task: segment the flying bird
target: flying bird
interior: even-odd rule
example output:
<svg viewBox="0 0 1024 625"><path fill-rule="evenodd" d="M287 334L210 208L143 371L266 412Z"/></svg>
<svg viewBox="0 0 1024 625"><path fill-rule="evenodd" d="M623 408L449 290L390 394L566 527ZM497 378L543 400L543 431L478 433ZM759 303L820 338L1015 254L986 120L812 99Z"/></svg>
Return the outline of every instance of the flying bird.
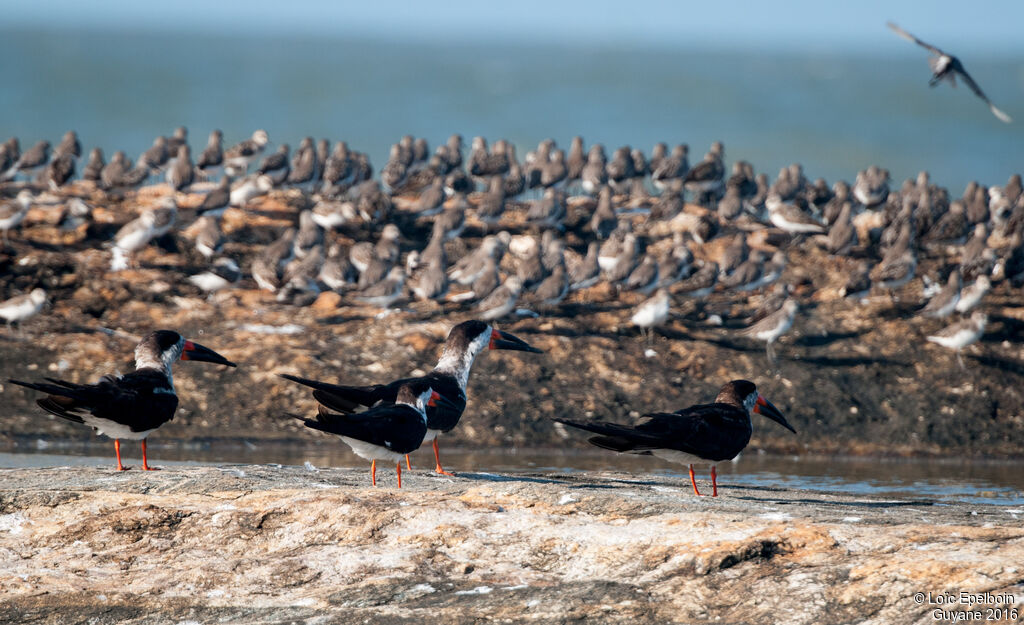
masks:
<svg viewBox="0 0 1024 625"><path fill-rule="evenodd" d="M1005 123L1011 123L1011 117L999 109L992 103L973 79L966 71L960 60L956 57L915 37L892 22L887 22L888 27L901 37L922 46L934 55L928 60L933 74L928 86L935 86L944 80L948 80L952 86L956 87L956 77L958 73L967 86L988 105L991 111L997 118Z"/></svg>

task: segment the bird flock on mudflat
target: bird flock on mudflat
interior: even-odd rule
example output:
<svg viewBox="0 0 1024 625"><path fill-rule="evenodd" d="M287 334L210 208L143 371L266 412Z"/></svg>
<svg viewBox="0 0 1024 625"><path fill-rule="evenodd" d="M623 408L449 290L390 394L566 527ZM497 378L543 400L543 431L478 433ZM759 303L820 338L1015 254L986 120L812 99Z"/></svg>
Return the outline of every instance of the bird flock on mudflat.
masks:
<svg viewBox="0 0 1024 625"><path fill-rule="evenodd" d="M73 130L52 151L44 140L22 154L16 137L0 145L0 170L6 171L0 220L7 262L33 251L33 234L58 236L68 251L103 247L109 255L109 276L128 269L145 271L147 254L164 241L191 261L161 272L183 292L206 293L212 303L234 288L259 288L284 305L308 306L328 291L337 294L337 307L358 306L386 313L407 302L418 314L470 313L485 321L543 315L570 315L594 301L619 303L624 327L632 325L650 337L685 305L699 308L711 296L742 303L757 294L762 305L747 319L723 319L720 311L704 310L701 323L734 328L736 336L764 343L770 360L776 362L774 344L827 288L786 272L795 253L812 263L832 263L831 292L854 303L877 295L920 303L907 316L926 321L928 340L957 354L982 336L987 320L982 303L989 290L1003 283L1012 290L1024 283L1024 194L1019 173L1002 186L970 182L959 197L932 182L926 171L896 186L885 169L873 165L855 174L854 181L808 180L800 163L782 168L773 180L742 159L726 166L724 145L715 141L698 162L690 163L688 145L657 143L649 154L626 145L611 151L574 136L566 153L548 138L520 160L511 142L475 137L466 156L460 134L431 151L425 139L406 136L391 147L391 157L376 177L368 158L340 142L305 138L293 154L286 143L271 151L266 131L223 150L221 131L213 131L199 159L192 161L187 131L181 127L168 137L161 136L132 164L121 152L104 165L100 149L93 149L80 179L73 179L81 147ZM41 312L48 296L39 283L0 303L0 316L13 325ZM286 215L257 242L248 239L251 223L271 211ZM109 220L99 225L93 215L102 208ZM128 281L146 282L137 272Z"/></svg>

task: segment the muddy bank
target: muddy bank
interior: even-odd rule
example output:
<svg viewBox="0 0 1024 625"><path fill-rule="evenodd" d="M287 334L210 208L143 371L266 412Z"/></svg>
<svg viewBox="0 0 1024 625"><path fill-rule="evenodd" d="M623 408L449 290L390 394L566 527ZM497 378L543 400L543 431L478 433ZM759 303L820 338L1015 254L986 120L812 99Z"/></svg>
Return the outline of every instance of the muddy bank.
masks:
<svg viewBox="0 0 1024 625"><path fill-rule="evenodd" d="M1024 597L1024 531L1020 527L1020 510L981 505L936 505L927 500L893 500L723 485L718 499L692 497L687 481L616 473L465 473L454 479L421 472L406 473L399 491L392 471L381 470L378 489L370 487L368 471L349 469L315 470L248 465L232 465L146 473L90 469L4 470L0 480L0 621L27 623L330 622L445 623L484 619L506 622L675 622L714 623L931 622L931 606L916 603L915 592L1009 593L1019 606Z"/></svg>

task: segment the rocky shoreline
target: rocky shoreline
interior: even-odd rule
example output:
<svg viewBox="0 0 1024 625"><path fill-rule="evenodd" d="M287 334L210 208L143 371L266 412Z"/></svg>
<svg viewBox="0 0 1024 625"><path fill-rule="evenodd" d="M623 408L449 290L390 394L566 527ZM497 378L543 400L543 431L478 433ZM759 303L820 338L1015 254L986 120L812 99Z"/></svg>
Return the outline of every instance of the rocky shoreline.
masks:
<svg viewBox="0 0 1024 625"><path fill-rule="evenodd" d="M403 623L499 622L928 623L935 609L969 609L915 602L915 593L989 593L1024 602L1024 537L1018 509L974 504L940 505L925 499L899 500L723 485L718 498L693 497L686 480L617 473L464 473L453 479L419 471L406 474L401 491L395 488L393 472L381 472L377 489L370 487L367 470L228 465L166 469L155 473L79 468L0 471L0 621L38 624L230 622L261 623L348 622Z"/></svg>

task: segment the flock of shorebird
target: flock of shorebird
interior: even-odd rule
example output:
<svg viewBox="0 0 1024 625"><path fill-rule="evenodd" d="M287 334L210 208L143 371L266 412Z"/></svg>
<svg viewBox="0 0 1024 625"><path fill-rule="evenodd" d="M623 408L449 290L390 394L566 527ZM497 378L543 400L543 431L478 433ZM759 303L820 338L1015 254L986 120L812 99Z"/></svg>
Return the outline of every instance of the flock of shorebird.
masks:
<svg viewBox="0 0 1024 625"><path fill-rule="evenodd" d="M930 341L959 352L982 336L987 318L978 308L988 290L1001 281L1017 287L1024 279L1024 195L1019 174L1000 187L970 183L958 199L923 173L895 188L887 171L873 165L858 173L853 183L807 179L799 163L782 169L773 181L743 160L726 167L724 146L716 141L699 162L690 164L687 145L656 144L650 154L622 145L608 157L604 146L574 137L566 154L552 139L544 140L520 162L513 144L476 137L465 160L461 136L455 135L431 153L426 141L407 136L395 144L377 179L366 155L307 137L292 155L285 143L265 156L270 139L264 131L224 150L220 131L213 131L199 159L193 162L184 127L169 137L160 136L133 164L120 152L104 165L100 149L93 149L79 181L72 180L81 147L72 131L51 151L44 140L22 154L16 137L0 145L0 167L8 181L0 187L11 198L0 207L0 228L8 257L31 250L31 236L12 248L9 231L25 227L31 207L40 205L39 221L66 232L80 232L79 247L108 246L111 272L133 267L147 245L164 237L190 239L201 268L171 278L210 294L247 283L273 293L278 302L307 305L325 291L341 293L340 303L389 309L402 299L432 302L441 313L469 309L484 322L522 315L557 314L566 300L585 305L594 293L636 304L627 318L645 334L665 323L679 300L699 301L716 292L743 302L756 291L765 301L741 335L763 342L774 363L774 342L791 328L802 307L785 273L793 250L814 250L842 263L845 281L838 293L857 302L874 293L897 293L918 276L918 259L938 260L934 273L921 275L929 299L916 314L942 320L959 314L962 319L929 335ZM224 213L231 208L245 222L270 194L300 207L291 227L281 227L268 244L246 255L225 253ZM133 208L134 190L162 172L171 188L154 206L143 207L107 241L96 241L90 229L94 205L109 200ZM39 287L0 303L0 317L15 324L41 311L48 294ZM721 324L720 314L708 314L708 323Z"/></svg>

